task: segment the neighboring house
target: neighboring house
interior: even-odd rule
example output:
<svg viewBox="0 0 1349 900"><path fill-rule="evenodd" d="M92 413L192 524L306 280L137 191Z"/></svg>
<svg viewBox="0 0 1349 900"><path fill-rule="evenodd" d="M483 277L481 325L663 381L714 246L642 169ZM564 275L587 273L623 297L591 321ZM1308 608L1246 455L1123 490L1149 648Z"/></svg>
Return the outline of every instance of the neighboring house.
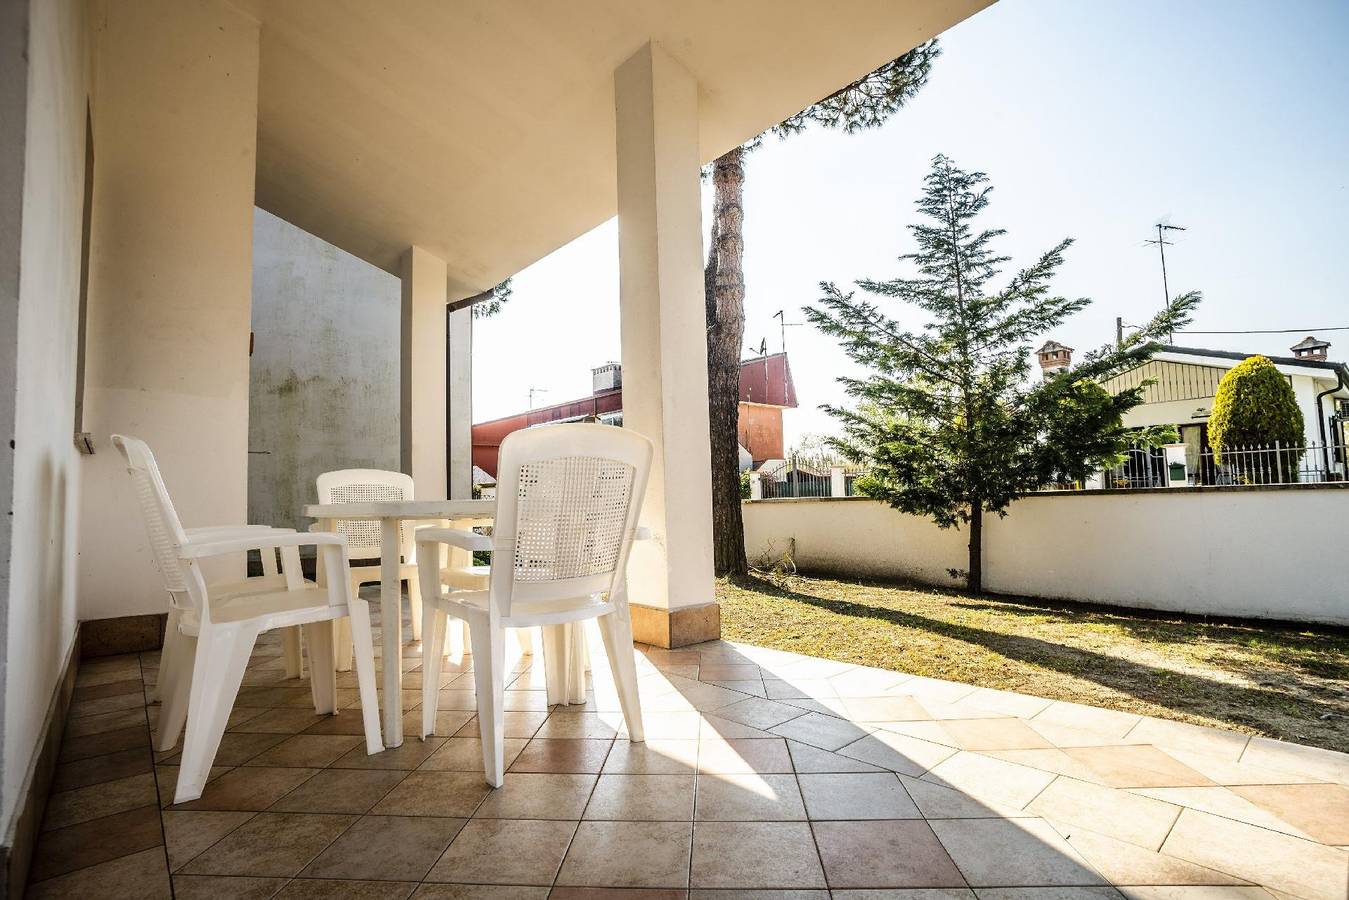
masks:
<svg viewBox="0 0 1349 900"><path fill-rule="evenodd" d="M1133 387L1145 381L1154 382L1144 389L1144 402L1125 415L1124 423L1129 426L1177 425L1190 472L1196 471L1204 448L1208 447L1207 423L1218 384L1227 371L1254 354L1166 345L1150 361L1105 382L1104 386L1113 392ZM1343 477L1345 470L1345 424L1349 419L1349 366L1329 360L1330 343L1309 336L1289 349L1292 355L1268 357L1288 380L1304 419L1304 445L1315 448L1320 464ZM1041 366L1047 376L1069 365L1072 349L1051 341L1038 351Z"/></svg>
<svg viewBox="0 0 1349 900"><path fill-rule="evenodd" d="M782 411L798 405L790 368L785 352L741 361L738 430L742 469L784 456ZM529 427L592 419L608 424L623 425L623 409L621 365L611 362L592 370L593 391L591 396L547 406L472 425L473 466L495 477L500 443L510 433Z"/></svg>

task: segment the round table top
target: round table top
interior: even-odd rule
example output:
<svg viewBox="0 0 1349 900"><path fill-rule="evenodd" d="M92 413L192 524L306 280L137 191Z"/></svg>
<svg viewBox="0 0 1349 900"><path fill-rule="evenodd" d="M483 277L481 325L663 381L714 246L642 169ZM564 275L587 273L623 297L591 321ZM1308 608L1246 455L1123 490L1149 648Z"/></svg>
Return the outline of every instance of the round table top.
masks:
<svg viewBox="0 0 1349 900"><path fill-rule="evenodd" d="M301 508L303 515L320 519L429 519L477 517L493 517L495 510L496 501L492 499L451 499L447 500L376 501L320 504L307 504Z"/></svg>

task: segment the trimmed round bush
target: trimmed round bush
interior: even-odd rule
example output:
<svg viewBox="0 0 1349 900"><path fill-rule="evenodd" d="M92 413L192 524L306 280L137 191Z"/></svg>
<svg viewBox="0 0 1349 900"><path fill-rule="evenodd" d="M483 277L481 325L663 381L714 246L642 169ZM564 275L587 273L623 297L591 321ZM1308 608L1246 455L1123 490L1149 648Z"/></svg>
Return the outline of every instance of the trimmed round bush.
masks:
<svg viewBox="0 0 1349 900"><path fill-rule="evenodd" d="M1288 379L1278 371L1270 359L1257 355L1248 358L1227 372L1219 383L1208 425L1208 437L1217 463L1222 464L1222 449L1245 445L1269 445L1276 441L1285 446L1302 446L1304 433L1304 421Z"/></svg>

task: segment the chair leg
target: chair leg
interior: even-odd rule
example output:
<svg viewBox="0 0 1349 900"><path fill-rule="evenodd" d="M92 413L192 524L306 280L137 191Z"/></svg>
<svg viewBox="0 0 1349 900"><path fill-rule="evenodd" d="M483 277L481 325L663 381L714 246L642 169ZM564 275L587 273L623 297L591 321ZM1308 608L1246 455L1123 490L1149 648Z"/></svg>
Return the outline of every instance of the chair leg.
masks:
<svg viewBox="0 0 1349 900"><path fill-rule="evenodd" d="M518 644L522 655L532 655L534 651L533 640L533 628L520 628L515 630Z"/></svg>
<svg viewBox="0 0 1349 900"><path fill-rule="evenodd" d="M448 654L457 661L461 661L465 652L465 633L469 628L466 622L456 619L451 619L447 625L447 638Z"/></svg>
<svg viewBox="0 0 1349 900"><path fill-rule="evenodd" d="M305 640L309 650L311 692L317 714L336 714L336 673L334 655L334 631L330 620L317 622L308 623L303 626Z"/></svg>
<svg viewBox="0 0 1349 900"><path fill-rule="evenodd" d="M185 739L174 803L184 803L200 797L223 735L258 633L254 625L220 625L207 627L198 638L192 674L189 709Z"/></svg>
<svg viewBox="0 0 1349 900"><path fill-rule="evenodd" d="M597 618L599 626L619 696L620 703L627 726L630 740L634 742L644 742L644 733L635 663L630 617L626 604L622 604L612 613Z"/></svg>
<svg viewBox="0 0 1349 900"><path fill-rule="evenodd" d="M179 631L180 612L176 607L170 606L167 616L166 626L161 651L159 675L147 698L150 703L162 701L164 696L163 689L167 685L166 673L172 672L173 658L176 652L182 636Z"/></svg>
<svg viewBox="0 0 1349 900"><path fill-rule="evenodd" d="M292 626L282 630L281 637L285 662L286 678L295 679L303 677L303 660L302 656L300 630L298 626Z"/></svg>
<svg viewBox="0 0 1349 900"><path fill-rule="evenodd" d="M353 638L359 691L368 754L380 753L384 748L381 730L373 650L373 641L368 602L354 596L349 605L349 619ZM396 697L392 702L400 702Z"/></svg>
<svg viewBox="0 0 1349 900"><path fill-rule="evenodd" d="M349 618L340 618L333 621L334 641L337 671L347 672L352 670L353 660L353 644L351 623Z"/></svg>
<svg viewBox="0 0 1349 900"><path fill-rule="evenodd" d="M486 622L469 628L472 650L477 710L484 765L484 772L487 783L494 788L502 787L504 779L504 629L492 629Z"/></svg>
<svg viewBox="0 0 1349 900"><path fill-rule="evenodd" d="M413 578L407 580L412 640L421 642L423 633L422 600L417 580Z"/></svg>
<svg viewBox="0 0 1349 900"><path fill-rule="evenodd" d="M430 634L429 642L423 647L422 684L422 719L421 736L423 740L434 733L438 710L439 688L439 677L442 669L444 641L447 625L447 614L433 605L426 605L424 609L421 628L424 634Z"/></svg>
<svg viewBox="0 0 1349 900"><path fill-rule="evenodd" d="M188 713L195 658L196 638L178 633L173 645L173 652L162 657L159 677L161 706L154 735L153 746L156 751L168 751L174 747L181 736Z"/></svg>

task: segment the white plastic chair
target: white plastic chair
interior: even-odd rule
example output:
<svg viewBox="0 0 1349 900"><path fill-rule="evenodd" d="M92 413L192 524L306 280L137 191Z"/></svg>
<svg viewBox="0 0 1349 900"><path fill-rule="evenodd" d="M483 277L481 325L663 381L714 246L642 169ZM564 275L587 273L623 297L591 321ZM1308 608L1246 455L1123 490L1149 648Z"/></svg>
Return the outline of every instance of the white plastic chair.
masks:
<svg viewBox="0 0 1349 900"><path fill-rule="evenodd" d="M439 578L427 567L420 572L425 634L429 628L431 646L424 656L422 737L434 733L446 615L469 624L485 778L492 787L501 787L504 773L503 714L505 670L504 633L507 628L560 625L597 618L631 740L644 740L624 574L654 453L650 441L635 432L599 424L569 424L513 432L501 444L495 523L491 537L451 528L428 528L417 531L418 551L430 559L440 544L493 554L488 590L442 592Z"/></svg>
<svg viewBox="0 0 1349 900"><path fill-rule="evenodd" d="M152 551L170 599L161 658L160 676L150 694L151 701L163 699L165 673L175 671L172 665L165 666L180 649L178 625L180 610L186 601L187 575L181 562L166 543L156 540L158 507L153 484L164 483L153 455L146 443L131 436L111 435L111 441L127 463L135 486L143 520L150 535ZM284 589L286 583L278 568L275 550L264 552L255 546L260 552L263 575L209 584L211 596L219 598ZM294 533L293 529L278 528L262 525L240 525L236 526L213 526L185 529L185 534L192 540L214 539L265 534L269 532ZM303 674L299 628L291 628L282 635L287 678L298 678ZM169 742L169 748L177 741L176 731ZM166 493L164 501L172 511L172 505Z"/></svg>
<svg viewBox="0 0 1349 900"><path fill-rule="evenodd" d="M324 504L381 501L409 501L414 499L414 480L406 473L369 469L347 469L321 473L316 480L318 502ZM347 538L349 556L357 561L374 559L373 563L350 568L349 579L353 595L358 595L361 584L381 582L381 529L379 520L336 520L335 530ZM413 640L421 640L421 600L415 589L417 571L412 526L406 522L400 524L400 550L399 581L407 581ZM352 666L352 633L349 623L340 620L337 624L337 666L339 671L349 671Z"/></svg>
<svg viewBox="0 0 1349 900"><path fill-rule="evenodd" d="M116 435L113 440L125 457L140 500L151 545L162 566L182 574L185 590L172 593L177 649L160 663L165 688L154 748L170 750L186 719L186 733L174 803L188 802L201 795L259 633L272 629L303 625L311 657L311 689L317 713L337 712L332 621L343 616L351 618L355 640L359 690L368 754L382 751L370 621L367 602L352 595L345 571L348 565L345 537L328 533L304 534L279 530L236 532L208 531L191 535L182 528L152 455L144 442ZM257 547L266 555L282 552L284 585L278 590L218 596L203 576L200 563L207 558L244 553ZM298 547L315 545L328 585L320 586L302 579Z"/></svg>

